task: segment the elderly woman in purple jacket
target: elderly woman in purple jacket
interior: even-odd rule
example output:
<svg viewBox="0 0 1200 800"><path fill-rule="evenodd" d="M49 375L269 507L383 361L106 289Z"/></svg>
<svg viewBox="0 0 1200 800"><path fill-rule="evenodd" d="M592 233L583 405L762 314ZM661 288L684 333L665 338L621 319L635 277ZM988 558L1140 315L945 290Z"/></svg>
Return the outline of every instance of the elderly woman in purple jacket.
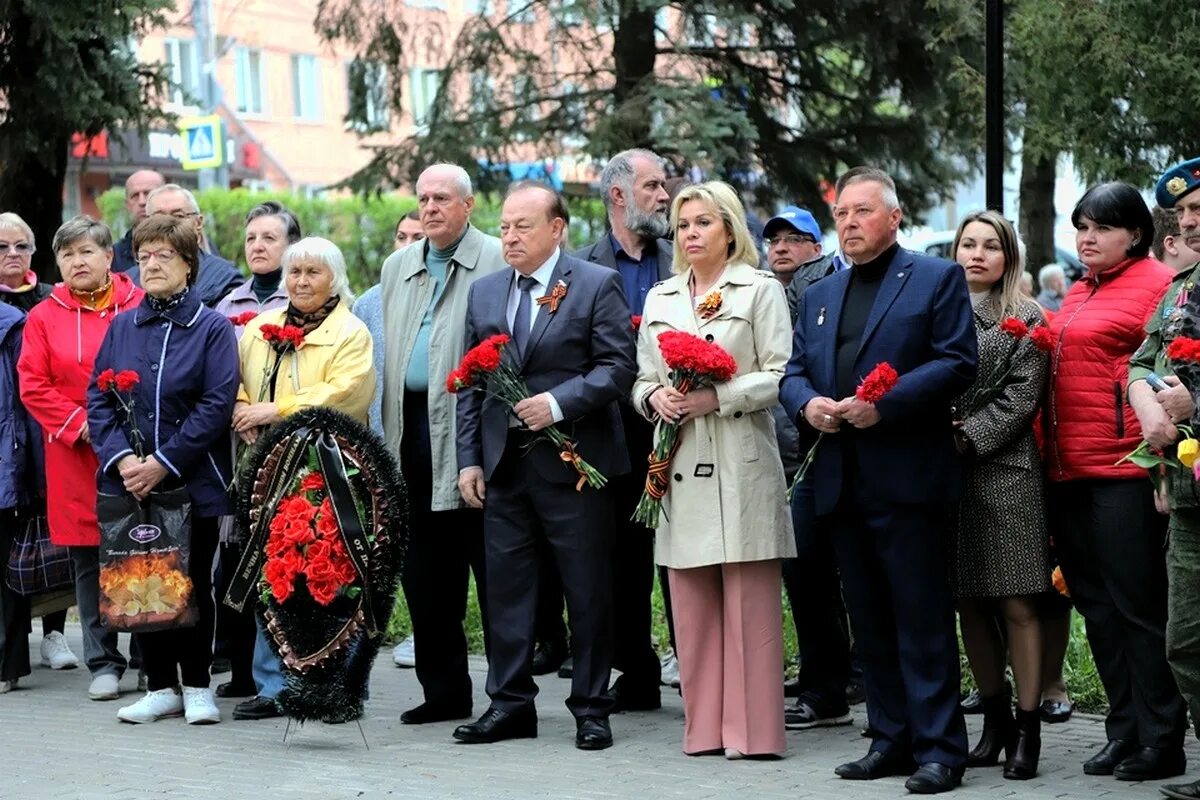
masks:
<svg viewBox="0 0 1200 800"><path fill-rule="evenodd" d="M141 379L132 391L134 420L139 436L131 436L131 427L112 392L102 392L93 382L88 395L88 421L100 466L99 491L111 495L130 494L141 501L153 490L186 487L192 504L189 571L200 616L196 626L139 635L149 690L142 699L117 711L119 720L134 723L152 722L163 717L184 715L189 724L220 722L220 715L209 687L214 617L211 569L218 540L217 518L234 510L227 490L233 470L227 436L239 381L239 363L234 332L227 318L204 306L194 288L200 257L194 230L189 223L166 215L152 215L138 224L132 240L146 296L137 309L114 319L95 360L94 377L107 369L136 371ZM144 458L135 453L139 439Z"/></svg>

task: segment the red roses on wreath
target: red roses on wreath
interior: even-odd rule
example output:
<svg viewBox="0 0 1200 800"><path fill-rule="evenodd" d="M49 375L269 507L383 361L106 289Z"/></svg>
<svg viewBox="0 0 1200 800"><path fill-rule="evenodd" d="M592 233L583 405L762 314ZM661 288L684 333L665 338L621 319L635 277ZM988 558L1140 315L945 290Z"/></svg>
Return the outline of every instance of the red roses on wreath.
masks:
<svg viewBox="0 0 1200 800"><path fill-rule="evenodd" d="M314 470L303 473L299 478L296 492L280 500L270 524L266 551L267 559L263 570L264 594L269 593L279 602L285 602L296 590L297 578L303 574L308 593L317 603L327 606L341 594L354 596L360 589L354 585L358 579L358 573L346 550L329 497L320 497L325 490L325 482L321 473Z"/></svg>

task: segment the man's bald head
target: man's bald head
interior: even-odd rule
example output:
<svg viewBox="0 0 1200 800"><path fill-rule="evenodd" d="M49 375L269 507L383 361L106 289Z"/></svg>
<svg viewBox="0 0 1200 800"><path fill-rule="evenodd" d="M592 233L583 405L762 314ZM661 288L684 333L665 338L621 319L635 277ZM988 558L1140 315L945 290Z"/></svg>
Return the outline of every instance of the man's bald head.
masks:
<svg viewBox="0 0 1200 800"><path fill-rule="evenodd" d="M125 182L125 205L134 225L146 217L146 204L150 192L166 183L164 175L152 170L140 170L133 173Z"/></svg>

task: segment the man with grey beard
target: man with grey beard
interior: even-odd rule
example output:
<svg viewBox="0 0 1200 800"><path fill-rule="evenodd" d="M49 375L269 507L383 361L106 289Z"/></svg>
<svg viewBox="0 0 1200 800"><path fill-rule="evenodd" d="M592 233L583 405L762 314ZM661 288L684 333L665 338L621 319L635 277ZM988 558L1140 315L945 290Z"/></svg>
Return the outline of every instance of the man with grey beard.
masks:
<svg viewBox="0 0 1200 800"><path fill-rule="evenodd" d="M631 520L645 482L647 455L651 450L653 428L624 401L620 407L632 472L610 479L616 516L616 534L613 567L614 669L623 672L612 687L615 711L659 709L661 666L651 643L651 596L654 578L653 531ZM633 148L614 155L603 170L600 181L602 198L607 210L609 230L595 243L572 254L576 257L618 270L631 314L640 317L648 291L655 284L672 276L672 243L668 241L670 197L666 189L665 161L651 151Z"/></svg>

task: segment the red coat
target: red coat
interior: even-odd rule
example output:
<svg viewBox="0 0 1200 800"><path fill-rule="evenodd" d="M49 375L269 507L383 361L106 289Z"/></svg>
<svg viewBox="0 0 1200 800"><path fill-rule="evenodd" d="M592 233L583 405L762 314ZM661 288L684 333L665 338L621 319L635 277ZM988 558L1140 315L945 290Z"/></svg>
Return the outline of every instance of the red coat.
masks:
<svg viewBox="0 0 1200 800"><path fill-rule="evenodd" d="M52 541L58 545L97 546L100 541L96 514L97 458L90 444L78 437L87 419L86 396L95 357L115 315L136 308L145 293L124 274L113 272L114 290L112 304L99 313L79 303L63 283L57 284L48 298L29 311L18 369L21 400L42 428L45 447L48 522Z"/></svg>
<svg viewBox="0 0 1200 800"><path fill-rule="evenodd" d="M1171 283L1174 272L1153 258L1131 259L1097 276L1089 275L1074 284L1048 326L1059 340L1052 355L1047 412L1049 427L1047 462L1048 477L1053 481L1093 478L1145 478L1146 470L1128 462L1116 467L1116 462L1137 447L1142 439L1140 426L1126 397L1130 359L1145 338L1144 325Z"/></svg>

